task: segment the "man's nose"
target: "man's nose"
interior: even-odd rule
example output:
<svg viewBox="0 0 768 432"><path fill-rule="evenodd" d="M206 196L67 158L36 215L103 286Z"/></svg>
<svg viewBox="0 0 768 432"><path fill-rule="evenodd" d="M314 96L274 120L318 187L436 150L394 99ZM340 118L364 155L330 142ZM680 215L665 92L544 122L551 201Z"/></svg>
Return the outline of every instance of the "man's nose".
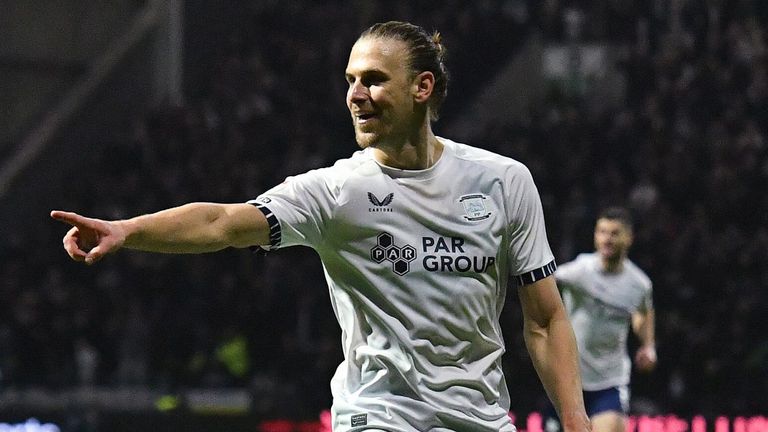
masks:
<svg viewBox="0 0 768 432"><path fill-rule="evenodd" d="M348 94L348 98L350 102L357 103L367 100L368 94L367 90L361 83L357 82L351 85Z"/></svg>

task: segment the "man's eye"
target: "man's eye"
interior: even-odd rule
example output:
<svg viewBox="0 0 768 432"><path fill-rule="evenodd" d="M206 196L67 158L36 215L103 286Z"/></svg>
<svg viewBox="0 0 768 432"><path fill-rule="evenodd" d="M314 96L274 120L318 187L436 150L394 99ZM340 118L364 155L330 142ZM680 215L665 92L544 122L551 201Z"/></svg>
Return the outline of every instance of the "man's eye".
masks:
<svg viewBox="0 0 768 432"><path fill-rule="evenodd" d="M362 78L363 85L367 87L380 85L386 81L386 77L380 74L372 74Z"/></svg>

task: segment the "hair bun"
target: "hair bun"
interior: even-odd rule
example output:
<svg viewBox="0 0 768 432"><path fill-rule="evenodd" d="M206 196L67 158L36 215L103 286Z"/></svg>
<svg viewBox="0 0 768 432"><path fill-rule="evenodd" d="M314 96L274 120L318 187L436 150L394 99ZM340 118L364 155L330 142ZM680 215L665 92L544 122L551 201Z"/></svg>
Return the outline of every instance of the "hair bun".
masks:
<svg viewBox="0 0 768 432"><path fill-rule="evenodd" d="M441 54L444 50L444 48L442 44L442 36L439 31L435 31L432 35L432 41L436 46L438 50Z"/></svg>

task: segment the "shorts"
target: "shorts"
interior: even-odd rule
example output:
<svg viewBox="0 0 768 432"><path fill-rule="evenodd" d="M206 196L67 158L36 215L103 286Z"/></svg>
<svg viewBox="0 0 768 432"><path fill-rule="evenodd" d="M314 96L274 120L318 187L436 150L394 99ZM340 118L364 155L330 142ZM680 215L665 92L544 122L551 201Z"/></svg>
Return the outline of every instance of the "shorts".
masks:
<svg viewBox="0 0 768 432"><path fill-rule="evenodd" d="M624 385L595 391L582 391L586 412L590 418L598 414L605 412L612 411L627 415L629 412L629 391L628 386ZM558 417L553 405L549 403L544 413L544 432L557 432L561 430Z"/></svg>

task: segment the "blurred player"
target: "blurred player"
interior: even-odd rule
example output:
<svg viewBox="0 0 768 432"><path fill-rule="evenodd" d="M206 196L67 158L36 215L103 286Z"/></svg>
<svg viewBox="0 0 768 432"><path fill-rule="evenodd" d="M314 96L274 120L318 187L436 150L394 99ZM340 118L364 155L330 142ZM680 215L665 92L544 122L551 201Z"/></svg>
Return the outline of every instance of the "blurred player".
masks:
<svg viewBox="0 0 768 432"><path fill-rule="evenodd" d="M194 203L126 220L105 221L56 210L51 216L74 226L64 237L64 247L73 259L91 264L122 247L153 252L198 253L258 245L268 249L302 245L314 248L322 260L336 317L341 327L344 359L332 380L334 431L463 431L514 432L508 415L509 397L500 360L504 349L499 319L510 274L518 283L524 318L524 337L538 372L569 432L587 432L590 424L583 407L575 339L553 277L555 266L546 235L540 199L529 171L519 162L434 135L431 126L446 94L448 76L443 61L445 52L439 36L407 23L391 22L372 26L361 35L352 48L345 74L348 87L346 100L361 151L328 167L298 175L245 204Z"/></svg>
<svg viewBox="0 0 768 432"><path fill-rule="evenodd" d="M655 350L654 317L651 280L627 256L633 240L633 228L630 214L626 209L614 207L604 210L597 219L594 233L595 253L580 254L575 260L562 265L556 272L556 277L575 332L579 349L582 380L586 409L596 432L625 432L629 406L629 386L631 371L631 363L627 351L627 342L630 325L641 344L635 355L635 364L640 371L650 371L655 367L657 359ZM551 432L558 427L556 418L552 417L546 423L544 428Z"/></svg>

